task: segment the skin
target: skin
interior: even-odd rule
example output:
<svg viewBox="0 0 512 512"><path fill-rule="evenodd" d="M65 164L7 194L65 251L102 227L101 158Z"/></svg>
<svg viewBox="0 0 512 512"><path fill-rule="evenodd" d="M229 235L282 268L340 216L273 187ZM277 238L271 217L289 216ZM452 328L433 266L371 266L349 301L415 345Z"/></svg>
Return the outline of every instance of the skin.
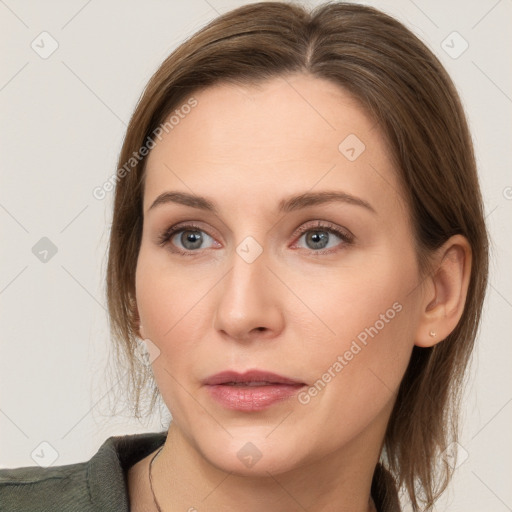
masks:
<svg viewBox="0 0 512 512"><path fill-rule="evenodd" d="M161 352L152 364L156 382L173 419L166 442L153 467L154 488L162 510L235 511L242 505L245 511L337 511L364 512L371 510L370 486L397 391L414 345L431 346L451 333L462 313L469 277L471 254L465 238L455 235L432 256L435 271L425 277L419 271L408 210L382 133L350 94L329 81L298 73L266 81L258 86L215 85L193 95L199 104L159 141L148 157L145 182L143 234L136 272L136 293L141 339L149 339ZM294 397L257 412L232 411L213 400L202 383L203 378L224 370L265 369L313 386L364 330L374 325L395 303L401 308L355 356L306 405ZM286 213L277 213L278 202L292 195L320 191L342 191L369 202L373 210L344 202L321 204ZM147 476L149 456L130 468L128 483L132 510L155 510ZM204 196L216 204L218 215L172 202L149 208L161 193L173 190ZM178 232L162 247L157 239L170 225L192 220L203 233L203 244L196 249ZM352 162L337 147L351 133L365 143L365 150ZM235 250L250 235L264 251L250 264ZM245 467L236 453L250 441L262 456L252 467ZM329 237L327 249L317 248L307 233L296 232L301 226ZM352 243L316 227L320 220L353 235ZM192 247L190 256L171 252Z"/></svg>

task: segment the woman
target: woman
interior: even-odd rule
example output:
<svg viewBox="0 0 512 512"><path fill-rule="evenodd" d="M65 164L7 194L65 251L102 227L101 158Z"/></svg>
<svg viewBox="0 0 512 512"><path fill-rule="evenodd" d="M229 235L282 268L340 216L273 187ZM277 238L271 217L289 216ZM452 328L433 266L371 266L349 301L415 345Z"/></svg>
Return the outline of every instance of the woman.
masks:
<svg viewBox="0 0 512 512"><path fill-rule="evenodd" d="M26 468L0 471L0 502L5 510L225 510L400 511L399 491L403 489L413 510L430 509L450 481L452 470L447 454L457 439L457 401L479 323L487 279L487 237L472 145L464 113L454 86L435 56L403 25L373 8L340 2L316 7L311 13L293 4L269 2L244 6L217 18L172 53L150 80L130 122L119 160L107 276L109 310L113 336L131 368L137 415L144 386L154 381L153 402L160 393L173 418L167 432L110 438L89 462L46 469ZM142 358L138 347L142 339L147 351Z"/></svg>

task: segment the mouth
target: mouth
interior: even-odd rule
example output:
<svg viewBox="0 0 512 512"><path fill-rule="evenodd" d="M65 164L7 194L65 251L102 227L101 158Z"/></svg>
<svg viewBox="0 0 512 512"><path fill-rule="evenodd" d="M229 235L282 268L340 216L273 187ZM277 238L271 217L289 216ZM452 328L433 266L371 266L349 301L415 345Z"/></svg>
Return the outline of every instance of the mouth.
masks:
<svg viewBox="0 0 512 512"><path fill-rule="evenodd" d="M291 398L306 384L303 382L273 373L256 370L253 370L242 374L231 371L222 372L205 379L203 383L212 398L219 404L228 409L247 412L254 412L263 410L273 405Z"/></svg>

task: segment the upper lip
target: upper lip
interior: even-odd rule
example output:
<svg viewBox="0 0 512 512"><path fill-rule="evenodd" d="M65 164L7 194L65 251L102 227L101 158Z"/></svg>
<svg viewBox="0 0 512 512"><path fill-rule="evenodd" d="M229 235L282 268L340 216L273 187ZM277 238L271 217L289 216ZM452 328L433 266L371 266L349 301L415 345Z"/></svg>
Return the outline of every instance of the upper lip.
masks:
<svg viewBox="0 0 512 512"><path fill-rule="evenodd" d="M294 385L303 384L305 383L295 380L271 372L260 370L251 370L244 373L239 373L235 371L227 370L210 376L203 381L203 385L214 385L232 383L259 382L263 382L279 384L285 384Z"/></svg>

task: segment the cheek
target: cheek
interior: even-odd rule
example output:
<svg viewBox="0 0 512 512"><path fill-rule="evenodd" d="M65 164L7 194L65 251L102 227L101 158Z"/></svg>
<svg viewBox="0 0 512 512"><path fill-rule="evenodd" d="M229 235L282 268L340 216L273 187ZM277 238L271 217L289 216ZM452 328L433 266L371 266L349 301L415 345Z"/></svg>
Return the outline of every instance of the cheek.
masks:
<svg viewBox="0 0 512 512"><path fill-rule="evenodd" d="M370 258L363 262L359 259L355 264L333 269L327 274L323 269L315 274L310 271L308 277L296 281L294 291L307 304L309 311L308 316L304 315L302 309L294 321L302 322L308 317L313 320L308 328L313 332L315 324L317 332L323 332L323 343L318 344L318 336L306 337L306 342L310 341L316 345L307 348L320 350L319 355L349 348L352 340L357 339L363 344L377 335L382 339L406 336L405 326L413 327L408 310L412 307L413 294L410 293L417 281L417 272L414 257L399 256L390 251ZM398 331L402 332L403 336L398 336Z"/></svg>
<svg viewBox="0 0 512 512"><path fill-rule="evenodd" d="M176 337L176 333L186 324L190 329L191 318L201 310L201 300L206 291L205 279L197 272L184 272L178 268L176 270L169 268L169 264L164 255L155 256L150 249L146 249L143 244L139 256L136 274L136 297L138 310L145 336L155 342L166 345Z"/></svg>
<svg viewBox="0 0 512 512"><path fill-rule="evenodd" d="M333 439L339 436L339 420L348 426L346 432L358 430L378 415L394 397L408 364L413 346L416 325L418 320L417 294L411 292L416 285L418 277L414 254L397 256L390 251L387 257L382 254L370 264L352 269L325 284L322 295L329 299L321 301L318 294L311 296L311 305L332 331L323 343L311 343L307 348L309 373L311 386L298 399L310 410L310 417L332 429ZM305 336L308 343L313 339L309 336Z"/></svg>
<svg viewBox="0 0 512 512"><path fill-rule="evenodd" d="M149 339L159 348L159 354L152 363L154 377L163 399L177 423L188 415L190 407L182 407L190 397L184 390L190 388L189 378L193 375L195 359L193 351L193 341L199 334L195 332L200 317L205 315L201 298L205 293L205 283L201 284L200 280L195 281L192 272L185 277L182 273L170 271L168 267L164 268L150 252L141 247L136 275L136 299L144 337Z"/></svg>
<svg viewBox="0 0 512 512"><path fill-rule="evenodd" d="M399 255L389 250L386 254L382 253L367 264L343 269L336 273L314 293L308 292L308 305L321 321L316 323L325 335L321 342L318 335L313 337L313 328L304 336L310 369L309 373L310 381L321 380L318 387L329 381L329 388L342 390L343 397L348 392L355 396L368 386L375 392L372 382L383 391L379 396L387 395L398 386L408 363L414 342L415 330L418 319L417 295L411 292L418 280L415 255L411 252ZM298 292L305 294L305 289Z"/></svg>
<svg viewBox="0 0 512 512"><path fill-rule="evenodd" d="M211 323L210 301L216 279L212 278L211 272L206 268L202 270L195 269L186 271L182 268L172 268L164 253L155 254L154 250L141 246L136 274L136 298L144 336L152 341L158 348L160 353L153 363L153 372L158 386L168 406L180 391L182 385L187 388L198 385L197 366L200 362L208 343L203 343L211 333L208 329Z"/></svg>
<svg viewBox="0 0 512 512"><path fill-rule="evenodd" d="M384 300L383 307L376 306L377 320L368 320L363 327L353 325L352 331L356 335L339 338L330 351L315 355L311 365L316 366L316 378L310 387L305 390L298 399L304 406L304 414L313 425L326 431L326 450L348 441L375 421L387 422L401 381L408 364L413 346L411 322L408 317L408 308L404 305L395 303L395 309L386 309L387 304ZM389 323L380 318L380 314L384 314Z"/></svg>

